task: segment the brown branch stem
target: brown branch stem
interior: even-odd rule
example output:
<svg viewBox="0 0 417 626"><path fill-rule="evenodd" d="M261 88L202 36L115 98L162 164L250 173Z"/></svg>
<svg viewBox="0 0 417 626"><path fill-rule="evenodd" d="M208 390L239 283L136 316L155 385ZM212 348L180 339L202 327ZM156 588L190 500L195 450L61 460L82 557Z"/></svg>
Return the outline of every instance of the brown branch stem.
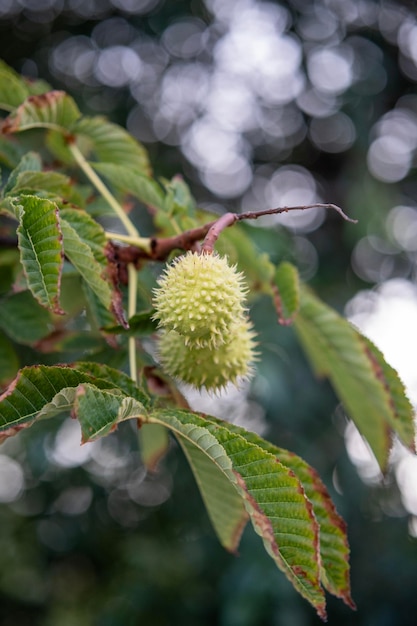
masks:
<svg viewBox="0 0 417 626"><path fill-rule="evenodd" d="M251 211L238 214L231 213L227 213L214 222L210 227L202 245L202 251L208 253L212 253L216 242L221 232L226 228L232 226L235 222L248 219L257 219L263 216L284 213L297 210L306 210L314 208L321 208L334 210L338 213L347 221L353 223L357 223L357 220L352 219L347 216L340 207L334 204L314 203L316 204L285 207L281 207L257 211Z"/></svg>
<svg viewBox="0 0 417 626"><path fill-rule="evenodd" d="M174 236L162 238L152 238L150 242L150 252L133 246L122 246L112 243L115 254L115 259L122 265L132 263L137 266L143 260L164 261L174 249L187 250L197 250L199 241L204 240L201 246L201 251L209 254L213 252L215 244L222 231L239 221L251 219L257 219L263 216L290 212L298 210L302 211L314 208L322 208L336 211L345 220L352 223L358 222L348 217L341 208L334 204L314 203L316 204L274 208L258 211L250 211L238 214L230 212L207 224L189 230Z"/></svg>

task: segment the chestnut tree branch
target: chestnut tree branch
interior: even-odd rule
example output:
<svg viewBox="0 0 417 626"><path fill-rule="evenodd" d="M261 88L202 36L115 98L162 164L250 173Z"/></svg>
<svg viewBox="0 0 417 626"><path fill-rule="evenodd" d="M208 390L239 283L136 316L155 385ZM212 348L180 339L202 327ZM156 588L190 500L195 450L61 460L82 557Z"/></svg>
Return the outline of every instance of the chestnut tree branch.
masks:
<svg viewBox="0 0 417 626"><path fill-rule="evenodd" d="M250 219L257 219L263 216L284 213L297 210L306 210L316 208L332 209L339 213L346 221L353 223L357 223L357 221L350 218L345 214L341 208L334 204L330 204L316 203L316 204L287 207L282 207L257 211L251 211L238 214L232 213L227 213L222 216L211 225L202 245L202 252L211 253L220 234L225 228L232 226L235 222Z"/></svg>
<svg viewBox="0 0 417 626"><path fill-rule="evenodd" d="M206 224L183 232L174 236L162 238L151 238L149 250L139 248L135 246L120 246L113 242L113 247L115 258L122 266L133 262L137 267L143 259L161 261L165 260L174 249L187 250L200 250L209 254L213 252L215 243L222 231L239 221L259 218L263 216L290 212L298 210L302 211L314 208L321 208L333 210L340 214L344 220L353 223L358 222L348 217L339 206L332 204L314 203L316 204L274 208L258 211L250 211L238 214L229 212L215 220ZM199 242L203 241L200 249Z"/></svg>

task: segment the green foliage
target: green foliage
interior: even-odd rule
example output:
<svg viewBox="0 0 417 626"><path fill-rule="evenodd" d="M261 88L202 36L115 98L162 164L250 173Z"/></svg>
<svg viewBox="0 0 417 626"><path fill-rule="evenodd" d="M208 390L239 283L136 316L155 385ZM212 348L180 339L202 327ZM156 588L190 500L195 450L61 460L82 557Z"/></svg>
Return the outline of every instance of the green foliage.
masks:
<svg viewBox="0 0 417 626"><path fill-rule="evenodd" d="M297 270L293 265L287 262L282 262L276 269L274 280L276 289L275 298L276 307L279 317L280 324L287 324L291 323L299 311L300 301L300 287Z"/></svg>
<svg viewBox="0 0 417 626"><path fill-rule="evenodd" d="M21 254L21 263L27 279L28 286L39 303L57 313L61 313L59 305L59 297L60 279L63 263L64 253L62 247L62 223L60 228L57 206L51 201L27 195L18 198L19 225L17 229L18 243Z"/></svg>
<svg viewBox="0 0 417 626"><path fill-rule="evenodd" d="M296 268L286 260L275 268L269 256L256 247L248 228L240 225L224 230L221 220L198 211L184 181L176 177L171 182L154 180L145 149L122 128L103 119L83 117L73 99L62 91L49 91L42 82L30 84L2 64L0 68L0 106L11 114L3 121L0 156L9 171L1 196L0 215L2 230L12 250L0 250L1 283L0 318L0 384L5 388L0 398L0 439L5 439L38 421L67 413L80 421L83 443L107 436L127 419L138 425L143 462L153 469L168 450L168 433L174 436L187 458L217 536L226 549L236 552L246 522L250 520L270 556L298 591L325 618L325 589L353 608L349 580L349 550L345 526L317 472L300 457L230 423L190 410L184 398L154 357L157 331L150 306L156 279L149 267L167 260L174 251L190 249L207 235L209 219L219 228L218 249L247 276L250 302L266 294L275 308L269 323L292 324L317 374L328 377L347 412L370 445L382 470L386 469L393 436L414 452L414 415L399 378L374 345L301 283ZM34 128L44 132L47 155L21 151L9 137ZM137 200L154 224L153 237L143 237L118 200ZM108 232L97 217L105 206L127 233ZM32 347L31 358L25 363L20 356L21 345ZM101 175L110 183L117 197L104 185ZM198 288L191 297L198 299Z"/></svg>
<svg viewBox="0 0 417 626"><path fill-rule="evenodd" d="M352 419L369 443L382 470L386 469L390 450L392 433L396 433L405 445L415 453L413 413L411 405L404 394L404 390L395 371L385 363L380 352L345 320L311 293L307 288L303 287L301 294L300 312L295 321L295 327L317 374L328 376Z"/></svg>

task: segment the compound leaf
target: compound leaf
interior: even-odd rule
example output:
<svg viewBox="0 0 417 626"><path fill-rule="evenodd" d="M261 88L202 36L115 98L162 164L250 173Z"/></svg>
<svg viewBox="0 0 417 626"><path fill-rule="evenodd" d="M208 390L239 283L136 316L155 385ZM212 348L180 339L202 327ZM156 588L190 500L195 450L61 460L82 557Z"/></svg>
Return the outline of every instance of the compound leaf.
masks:
<svg viewBox="0 0 417 626"><path fill-rule="evenodd" d="M113 398L117 397L122 406L120 414L126 419L131 407L142 407L142 416L145 412L144 403L148 403L148 397L124 374L106 366L93 363L78 363L76 367L66 366L49 366L39 365L22 368L15 379L0 397L0 438L5 438L34 423L36 419L52 417L59 413L72 410L78 394L81 398L85 391L79 389L80 385L88 385L88 397L95 397L95 390L111 390L112 397L106 399L111 400L114 406ZM86 438L95 437L114 428L119 414L107 413L103 405L103 416L94 420L87 411L80 420ZM80 406L84 406L85 397ZM125 388L130 393L124 393Z"/></svg>
<svg viewBox="0 0 417 626"><path fill-rule="evenodd" d="M76 388L79 384L88 382L106 388L114 386L104 381L70 367L37 365L21 369L15 379L0 397L0 437L4 438L13 435L21 429L31 425L40 415L42 410L45 417L54 415L58 412L57 408L59 403L49 407L49 412L46 408L63 389L72 387ZM70 403L64 408L71 409ZM64 405L61 401L61 411Z"/></svg>

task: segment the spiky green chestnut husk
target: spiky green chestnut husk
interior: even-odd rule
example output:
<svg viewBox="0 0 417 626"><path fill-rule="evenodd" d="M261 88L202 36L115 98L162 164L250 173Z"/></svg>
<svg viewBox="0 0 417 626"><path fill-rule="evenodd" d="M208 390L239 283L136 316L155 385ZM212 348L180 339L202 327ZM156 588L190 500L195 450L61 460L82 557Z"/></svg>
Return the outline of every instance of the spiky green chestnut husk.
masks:
<svg viewBox="0 0 417 626"><path fill-rule="evenodd" d="M168 330L175 330L183 339L187 345L200 347L220 345L227 340L230 327L236 320L243 319L246 289L243 283L243 275L237 271L235 267L230 266L225 258L215 254L200 254L189 252L173 262L158 281L159 287L155 290L153 303L156 311L155 318L159 320L159 326Z"/></svg>
<svg viewBox="0 0 417 626"><path fill-rule="evenodd" d="M178 380L198 388L205 388L210 391L217 391L223 388L229 383L237 384L239 379L251 377L252 371L252 364L256 360L255 343L255 333L249 321L245 319L240 319L232 325L227 340L215 348L208 346L201 347L195 346L191 348L185 343L184 338L175 331L164 332L160 339L158 353L161 364L167 373Z"/></svg>

